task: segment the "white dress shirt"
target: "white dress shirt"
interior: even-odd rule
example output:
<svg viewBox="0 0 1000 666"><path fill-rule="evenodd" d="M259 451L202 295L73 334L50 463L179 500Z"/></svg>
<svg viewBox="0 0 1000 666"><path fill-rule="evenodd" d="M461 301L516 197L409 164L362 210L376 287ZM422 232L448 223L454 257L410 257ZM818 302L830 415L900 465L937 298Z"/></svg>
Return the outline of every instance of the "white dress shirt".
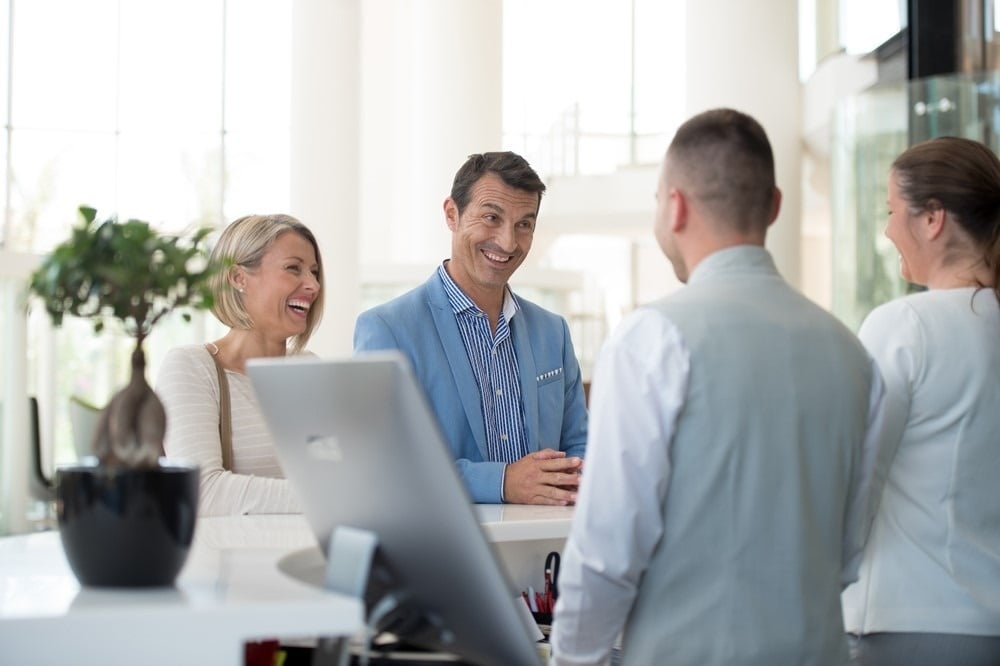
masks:
<svg viewBox="0 0 1000 666"><path fill-rule="evenodd" d="M670 472L669 442L684 401L690 360L679 331L655 311L641 309L622 323L597 359L591 391L587 467L577 505L571 539L567 543L561 565L558 610L558 634L553 635L554 665L608 664L612 645L622 630L652 550L662 535L661 497L666 493ZM559 638L572 634L572 646Z"/></svg>

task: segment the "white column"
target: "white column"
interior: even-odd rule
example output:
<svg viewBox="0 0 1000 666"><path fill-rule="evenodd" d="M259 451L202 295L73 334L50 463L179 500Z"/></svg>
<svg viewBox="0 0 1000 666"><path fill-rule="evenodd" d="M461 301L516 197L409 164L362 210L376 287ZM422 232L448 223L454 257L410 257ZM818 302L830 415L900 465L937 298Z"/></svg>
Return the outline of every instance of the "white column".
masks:
<svg viewBox="0 0 1000 666"><path fill-rule="evenodd" d="M0 351L4 356L3 390L0 394L2 429L0 444L0 536L28 532L27 514L29 501L28 491L30 438L28 424L27 375L26 358L27 342L25 304L22 282L0 275L0 318L5 324L2 347Z"/></svg>
<svg viewBox="0 0 1000 666"><path fill-rule="evenodd" d="M435 263L450 255L450 241L441 204L449 194L453 175L469 154L502 149L502 0L366 0L362 6L362 200L366 203L360 212L363 259L370 264L397 263L427 268L420 273L429 275Z"/></svg>
<svg viewBox="0 0 1000 666"><path fill-rule="evenodd" d="M291 95L291 212L314 231L323 256L325 275L325 318L310 342L310 349L324 357L349 355L351 351L354 320L359 310L360 296L358 251L359 165L360 15L359 0L296 0L293 4Z"/></svg>
<svg viewBox="0 0 1000 666"><path fill-rule="evenodd" d="M811 28L815 30L816 36L815 45L816 43L815 57L817 61L837 53L842 49L840 34L840 0L815 0L815 23Z"/></svg>
<svg viewBox="0 0 1000 666"><path fill-rule="evenodd" d="M800 132L800 107L801 87L798 77L798 0L755 0L751 2L733 2L729 0L689 0L686 4L686 45L687 77L686 100L689 115L715 107L731 107L754 116L767 131L774 152L778 185L783 194L782 212L769 232L767 244L783 276L793 285L800 286L801 143Z"/></svg>

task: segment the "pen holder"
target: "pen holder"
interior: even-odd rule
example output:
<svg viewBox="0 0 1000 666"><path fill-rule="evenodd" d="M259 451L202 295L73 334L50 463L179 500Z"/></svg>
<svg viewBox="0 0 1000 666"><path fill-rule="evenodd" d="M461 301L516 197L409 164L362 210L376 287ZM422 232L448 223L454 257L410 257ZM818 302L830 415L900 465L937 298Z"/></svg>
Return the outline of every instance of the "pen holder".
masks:
<svg viewBox="0 0 1000 666"><path fill-rule="evenodd" d="M534 619L538 625L551 625L552 621L552 613L546 612L532 612L531 614Z"/></svg>

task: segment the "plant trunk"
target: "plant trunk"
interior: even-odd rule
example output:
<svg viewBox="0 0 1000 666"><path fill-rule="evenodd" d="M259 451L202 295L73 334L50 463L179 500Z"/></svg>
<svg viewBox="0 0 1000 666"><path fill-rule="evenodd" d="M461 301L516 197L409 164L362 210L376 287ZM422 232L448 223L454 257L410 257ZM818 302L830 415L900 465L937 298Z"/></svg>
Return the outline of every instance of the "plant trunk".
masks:
<svg viewBox="0 0 1000 666"><path fill-rule="evenodd" d="M164 455L163 443L166 424L165 411L161 402L147 382L145 376L145 358L140 337L132 354L130 380L127 386L116 394L102 413L94 441L94 453L103 465L133 468L149 468L157 466L159 457Z"/></svg>

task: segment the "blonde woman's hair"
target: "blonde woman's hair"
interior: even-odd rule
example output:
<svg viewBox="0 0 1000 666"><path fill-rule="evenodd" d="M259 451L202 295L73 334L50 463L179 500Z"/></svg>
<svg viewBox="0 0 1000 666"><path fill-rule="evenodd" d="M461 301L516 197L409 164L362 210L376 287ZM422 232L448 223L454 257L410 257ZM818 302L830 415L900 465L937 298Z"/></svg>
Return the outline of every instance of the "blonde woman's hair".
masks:
<svg viewBox="0 0 1000 666"><path fill-rule="evenodd" d="M283 214L249 215L235 220L225 228L212 250L212 260L230 263L228 269L219 272L211 278L211 288L214 295L213 314L225 325L231 328L250 330L255 325L245 308L242 294L236 290L230 279L238 267L253 272L259 269L262 258L278 236L288 232L297 233L311 244L315 252L318 270L317 279L320 286L319 292L308 313L305 332L291 337L288 346L289 353L296 354L303 351L313 331L320 322L322 317L325 290L323 264L319 247L313 233L296 218Z"/></svg>

